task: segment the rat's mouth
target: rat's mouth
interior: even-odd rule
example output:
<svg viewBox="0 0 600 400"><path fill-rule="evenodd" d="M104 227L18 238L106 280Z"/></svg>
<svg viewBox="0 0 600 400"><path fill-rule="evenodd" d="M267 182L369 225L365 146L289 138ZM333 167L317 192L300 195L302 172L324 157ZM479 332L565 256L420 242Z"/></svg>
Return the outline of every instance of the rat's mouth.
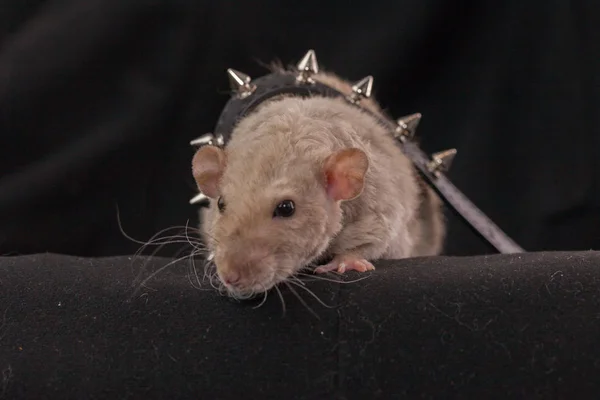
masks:
<svg viewBox="0 0 600 400"><path fill-rule="evenodd" d="M246 280L247 281L242 280L235 282L227 282L217 273L220 285L224 290L225 294L230 297L239 300L248 300L258 296L262 296L266 292L272 289L278 282L274 274L269 274L270 276L263 278L256 277L250 281Z"/></svg>
<svg viewBox="0 0 600 400"><path fill-rule="evenodd" d="M276 268L272 274L267 279L259 280L254 280L247 284L240 284L234 285L226 283L220 277L218 278L221 285L225 290L228 296L237 300L250 300L261 297L274 290L279 290L278 287L281 284L286 284L295 274L299 270L305 271L304 267L300 269L294 268Z"/></svg>
<svg viewBox="0 0 600 400"><path fill-rule="evenodd" d="M227 291L228 297L238 300L244 301L249 300L253 300L263 296L273 290L279 282L275 282L267 285L258 285L256 284L251 287L247 288L242 288L234 287L230 285L224 285Z"/></svg>

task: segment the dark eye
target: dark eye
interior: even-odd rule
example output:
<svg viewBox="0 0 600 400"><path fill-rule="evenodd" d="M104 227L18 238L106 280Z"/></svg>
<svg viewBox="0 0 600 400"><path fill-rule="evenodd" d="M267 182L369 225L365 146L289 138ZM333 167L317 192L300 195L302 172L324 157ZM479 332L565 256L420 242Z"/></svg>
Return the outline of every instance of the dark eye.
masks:
<svg viewBox="0 0 600 400"><path fill-rule="evenodd" d="M284 218L291 217L294 213L295 209L295 205L293 201L291 200L284 200L277 205L273 213L273 217L280 217Z"/></svg>
<svg viewBox="0 0 600 400"><path fill-rule="evenodd" d="M224 211L225 207L225 203L222 197L219 197L217 201L217 205L220 212L222 213Z"/></svg>

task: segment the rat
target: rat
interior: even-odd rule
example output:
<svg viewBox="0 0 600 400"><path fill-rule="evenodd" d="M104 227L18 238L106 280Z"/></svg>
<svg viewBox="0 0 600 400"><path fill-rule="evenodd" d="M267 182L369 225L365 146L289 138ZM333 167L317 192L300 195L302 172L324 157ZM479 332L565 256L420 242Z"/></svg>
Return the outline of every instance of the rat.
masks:
<svg viewBox="0 0 600 400"><path fill-rule="evenodd" d="M212 254L218 277L230 294L241 296L264 292L315 262L315 273L356 271L363 272L374 270L373 262L379 259L395 259L440 254L444 240L445 226L440 198L423 180L391 134L370 115L340 98L313 96L308 98L282 95L264 102L236 125L225 148L207 145L197 150L192 159L192 174L200 191L210 199L209 207L201 211L201 232L207 248ZM352 91L352 84L336 75L322 70L312 78L347 95ZM371 96L361 102L361 106L381 116L383 111ZM330 261L318 264L323 258Z"/></svg>

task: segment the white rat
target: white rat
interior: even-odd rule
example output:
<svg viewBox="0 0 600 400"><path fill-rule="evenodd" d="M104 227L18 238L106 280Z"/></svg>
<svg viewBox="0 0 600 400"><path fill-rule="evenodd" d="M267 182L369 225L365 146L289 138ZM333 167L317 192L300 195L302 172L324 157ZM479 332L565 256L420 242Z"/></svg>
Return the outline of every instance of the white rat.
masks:
<svg viewBox="0 0 600 400"><path fill-rule="evenodd" d="M210 207L202 211L201 226L206 245L213 254L218 276L230 293L237 295L247 295L266 291L317 260L327 257L332 261L316 267L315 273L373 270L373 260L435 255L441 252L445 232L441 200L424 182L390 133L371 116L341 98L280 96L262 104L236 126L226 147L204 146L193 156L192 171L199 189L210 198ZM351 84L334 75L321 72L312 78L347 95L351 93ZM373 98L362 100L361 105L376 113L382 113Z"/></svg>

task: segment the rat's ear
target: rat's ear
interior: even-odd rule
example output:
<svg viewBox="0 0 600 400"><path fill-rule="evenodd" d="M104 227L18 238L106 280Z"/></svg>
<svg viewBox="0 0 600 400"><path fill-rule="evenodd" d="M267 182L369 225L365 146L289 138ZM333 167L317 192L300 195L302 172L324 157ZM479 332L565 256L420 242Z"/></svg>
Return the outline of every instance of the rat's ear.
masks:
<svg viewBox="0 0 600 400"><path fill-rule="evenodd" d="M201 192L210 198L217 198L219 195L218 185L226 165L226 157L224 151L218 147L206 145L199 149L194 156L192 162L192 172L195 180Z"/></svg>
<svg viewBox="0 0 600 400"><path fill-rule="evenodd" d="M326 182L327 193L334 201L345 200L350 200L359 196L362 192L364 185L365 176L369 166L369 161L367 155L362 150L355 148L348 148L336 152L327 157L324 164L324 171Z"/></svg>

